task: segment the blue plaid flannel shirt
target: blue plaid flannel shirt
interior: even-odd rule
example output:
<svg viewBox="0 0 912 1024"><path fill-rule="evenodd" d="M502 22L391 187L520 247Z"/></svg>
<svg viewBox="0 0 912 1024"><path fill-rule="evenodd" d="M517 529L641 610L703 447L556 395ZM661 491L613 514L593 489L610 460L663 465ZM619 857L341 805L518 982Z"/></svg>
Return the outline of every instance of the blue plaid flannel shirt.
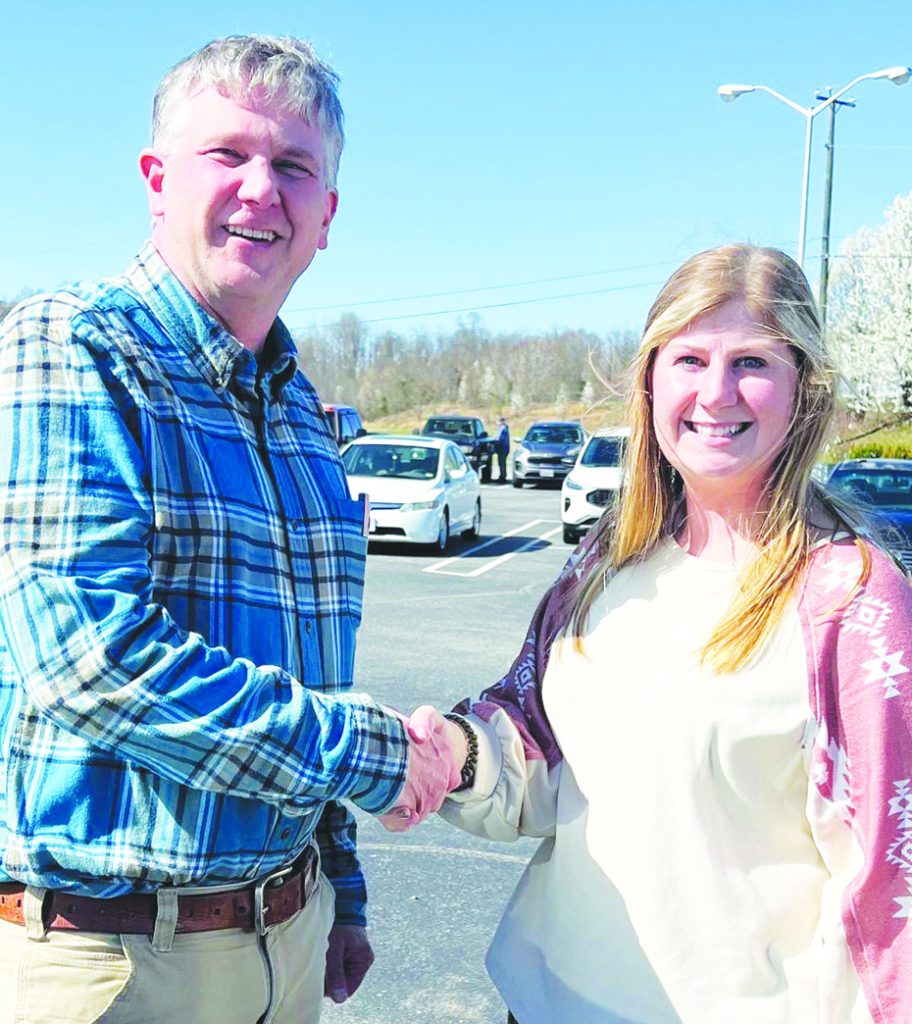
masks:
<svg viewBox="0 0 912 1024"><path fill-rule="evenodd" d="M334 886L338 922L364 923L365 891L355 852L355 824L342 798L376 814L390 806L406 779L407 741L400 722L363 696L343 694L351 687L366 554L362 504L350 498L340 460L314 390L297 368L293 342L278 320L266 341L264 368L190 297L148 243L122 278L32 298L10 313L0 335L0 878L103 897L171 885L207 885L253 879L290 861L314 835Z"/></svg>

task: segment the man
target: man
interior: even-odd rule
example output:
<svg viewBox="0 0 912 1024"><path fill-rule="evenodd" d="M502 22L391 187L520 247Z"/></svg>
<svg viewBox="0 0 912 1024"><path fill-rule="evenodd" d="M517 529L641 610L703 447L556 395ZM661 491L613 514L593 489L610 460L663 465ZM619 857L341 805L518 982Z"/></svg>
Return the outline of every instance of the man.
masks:
<svg viewBox="0 0 912 1024"><path fill-rule="evenodd" d="M505 483L507 479L507 463L510 444L510 436L506 418L502 415L498 417L498 429L496 434L494 447L498 458L498 483Z"/></svg>
<svg viewBox="0 0 912 1024"><path fill-rule="evenodd" d="M28 300L7 318L0 341L0 934L0 1020L192 1022L317 1021L323 991L339 1002L356 990L373 957L364 928L365 888L356 858L354 821L341 800L416 822L435 809L460 776L439 714L408 733L399 717L362 696L350 696L366 547L363 504L350 499L334 439L277 314L291 287L326 241L337 203L335 176L343 139L335 74L300 40L237 36L214 42L168 72L156 95L152 145L139 157L153 218L152 237L122 278Z"/></svg>

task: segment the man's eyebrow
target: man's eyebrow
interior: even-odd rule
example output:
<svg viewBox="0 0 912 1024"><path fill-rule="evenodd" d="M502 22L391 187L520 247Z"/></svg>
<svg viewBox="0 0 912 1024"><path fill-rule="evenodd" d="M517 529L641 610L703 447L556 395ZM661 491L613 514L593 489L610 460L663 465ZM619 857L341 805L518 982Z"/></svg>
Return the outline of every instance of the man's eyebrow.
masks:
<svg viewBox="0 0 912 1024"><path fill-rule="evenodd" d="M318 162L319 158L311 149L294 146L289 146L279 150L279 156L284 157L290 157L298 159L307 160Z"/></svg>

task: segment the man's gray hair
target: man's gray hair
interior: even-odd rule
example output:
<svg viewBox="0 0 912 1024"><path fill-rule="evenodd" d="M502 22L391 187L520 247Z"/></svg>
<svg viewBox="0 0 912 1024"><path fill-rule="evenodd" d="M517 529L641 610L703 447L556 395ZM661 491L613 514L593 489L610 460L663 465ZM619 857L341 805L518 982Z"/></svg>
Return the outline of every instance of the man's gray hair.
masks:
<svg viewBox="0 0 912 1024"><path fill-rule="evenodd" d="M231 36L213 41L172 68L160 82L153 105L152 144L166 151L180 104L204 89L211 88L234 99L246 98L254 92L267 103L274 103L320 129L324 146L325 186L334 188L344 138L342 109L337 93L338 75L320 59L308 41L289 37L258 36Z"/></svg>

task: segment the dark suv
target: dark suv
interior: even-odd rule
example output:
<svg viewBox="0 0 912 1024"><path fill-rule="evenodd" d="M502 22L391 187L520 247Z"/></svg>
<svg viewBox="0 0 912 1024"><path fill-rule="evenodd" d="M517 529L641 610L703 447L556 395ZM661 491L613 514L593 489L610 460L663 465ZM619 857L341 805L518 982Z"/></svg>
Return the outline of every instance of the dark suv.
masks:
<svg viewBox="0 0 912 1024"><path fill-rule="evenodd" d="M420 431L423 436L444 438L456 443L484 483L490 482L494 447L494 441L489 436L480 419L476 417L455 415L440 415L428 419Z"/></svg>

